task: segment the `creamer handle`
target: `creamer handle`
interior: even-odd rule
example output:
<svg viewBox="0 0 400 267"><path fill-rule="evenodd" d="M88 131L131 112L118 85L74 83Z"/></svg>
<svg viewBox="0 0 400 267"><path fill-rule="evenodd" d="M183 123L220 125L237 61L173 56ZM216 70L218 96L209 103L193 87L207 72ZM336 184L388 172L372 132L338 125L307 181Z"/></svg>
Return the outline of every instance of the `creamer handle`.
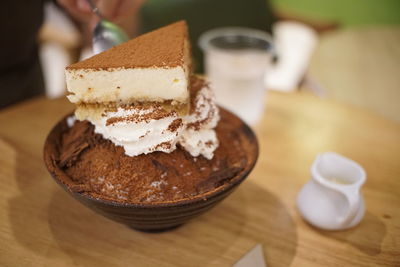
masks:
<svg viewBox="0 0 400 267"><path fill-rule="evenodd" d="M345 195L345 196L349 206L348 212L346 214L341 220L340 224L344 226L348 225L353 221L357 214L359 210L359 200L360 196L358 188L357 189L353 188L346 188L346 189L341 192Z"/></svg>

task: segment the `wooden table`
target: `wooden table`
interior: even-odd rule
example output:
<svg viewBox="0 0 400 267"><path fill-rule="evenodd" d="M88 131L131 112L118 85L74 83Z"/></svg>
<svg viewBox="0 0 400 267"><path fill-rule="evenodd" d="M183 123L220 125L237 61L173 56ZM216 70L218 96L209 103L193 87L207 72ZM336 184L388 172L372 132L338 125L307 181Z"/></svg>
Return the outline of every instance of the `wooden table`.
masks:
<svg viewBox="0 0 400 267"><path fill-rule="evenodd" d="M373 110L389 118L400 122L400 107L399 103L400 95L400 45L400 25L387 25L383 26L376 26L345 28L324 33L319 36L319 43L314 53L310 63L308 73L313 80L319 84L324 91L325 95L333 99Z"/></svg>
<svg viewBox="0 0 400 267"><path fill-rule="evenodd" d="M249 178L236 192L209 213L173 231L159 234L151 234L138 232L99 216L70 197L51 179L42 162L42 146L47 133L57 120L73 108L65 99L55 100L36 99L0 112L0 266L230 266L259 242L263 245L267 266L400 266L400 124L388 120L362 109L358 109L319 99L305 93L289 95L270 93L265 117L257 129L261 150L259 161ZM317 153L324 151L335 151L353 159L365 167L369 179L363 189L367 207L366 217L357 228L341 232L327 232L315 229L303 221L296 210L295 202L298 191L309 178L309 168Z"/></svg>

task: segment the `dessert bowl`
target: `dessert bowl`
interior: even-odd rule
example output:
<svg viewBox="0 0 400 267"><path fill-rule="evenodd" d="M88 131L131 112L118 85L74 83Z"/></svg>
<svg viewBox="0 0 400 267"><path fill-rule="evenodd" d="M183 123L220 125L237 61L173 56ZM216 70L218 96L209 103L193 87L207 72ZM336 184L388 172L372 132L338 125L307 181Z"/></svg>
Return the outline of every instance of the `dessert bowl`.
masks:
<svg viewBox="0 0 400 267"><path fill-rule="evenodd" d="M244 142L244 148L247 158L245 166L238 172L231 177L218 181L213 189L189 198L184 198L170 201L154 202L142 202L132 203L120 202L93 196L84 192L79 192L73 189L77 186L72 179L58 166L59 152L58 145L60 141L62 133L68 129L67 122L67 116L57 123L50 132L46 140L44 147L44 161L47 168L51 175L58 184L78 201L98 213L110 219L128 226L137 230L146 231L162 231L172 229L187 222L192 219L204 213L213 207L235 190L240 183L244 181L254 167L259 153L258 143L255 135L249 126L236 116L227 110L220 108L221 119L219 123L228 124L235 130L235 136Z"/></svg>

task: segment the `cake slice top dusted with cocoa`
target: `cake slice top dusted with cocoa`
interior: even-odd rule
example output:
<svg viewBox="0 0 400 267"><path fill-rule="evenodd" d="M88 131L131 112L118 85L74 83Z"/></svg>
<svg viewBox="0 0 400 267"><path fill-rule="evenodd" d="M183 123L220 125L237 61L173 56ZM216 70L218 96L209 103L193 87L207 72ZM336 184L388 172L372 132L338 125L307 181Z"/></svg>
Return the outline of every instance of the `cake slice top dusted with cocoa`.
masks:
<svg viewBox="0 0 400 267"><path fill-rule="evenodd" d="M134 102L154 101L158 102L169 101L173 103L187 103L189 99L188 87L191 64L187 25L183 20L145 34L80 62L71 65L66 68L66 76L67 88L70 93L68 97L72 103L97 104L115 102L128 104Z"/></svg>

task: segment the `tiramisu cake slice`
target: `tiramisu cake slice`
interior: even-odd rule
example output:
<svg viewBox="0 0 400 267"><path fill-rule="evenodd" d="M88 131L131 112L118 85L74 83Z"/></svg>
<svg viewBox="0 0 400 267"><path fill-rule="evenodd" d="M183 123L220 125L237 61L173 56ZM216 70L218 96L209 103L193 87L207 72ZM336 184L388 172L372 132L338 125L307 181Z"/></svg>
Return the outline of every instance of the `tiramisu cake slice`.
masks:
<svg viewBox="0 0 400 267"><path fill-rule="evenodd" d="M195 157L201 155L208 159L212 159L214 151L218 146L218 141L214 130L219 120L219 112L214 100L213 94L208 85L203 79L191 74L190 50L187 27L183 20L141 36L88 59L72 65L66 68L67 89L70 93L69 100L77 105L75 115L78 120L87 120L94 125L94 131L118 146L122 146L127 156L136 156L157 151L172 152L178 144Z"/></svg>
<svg viewBox="0 0 400 267"><path fill-rule="evenodd" d="M115 102L123 104L128 104L134 101L163 101L168 100L180 103L186 103L189 97L188 88L191 61L187 25L183 20L145 34L88 59L71 65L66 68L66 77L67 87L70 94L68 98L72 103L81 104L94 104Z"/></svg>

